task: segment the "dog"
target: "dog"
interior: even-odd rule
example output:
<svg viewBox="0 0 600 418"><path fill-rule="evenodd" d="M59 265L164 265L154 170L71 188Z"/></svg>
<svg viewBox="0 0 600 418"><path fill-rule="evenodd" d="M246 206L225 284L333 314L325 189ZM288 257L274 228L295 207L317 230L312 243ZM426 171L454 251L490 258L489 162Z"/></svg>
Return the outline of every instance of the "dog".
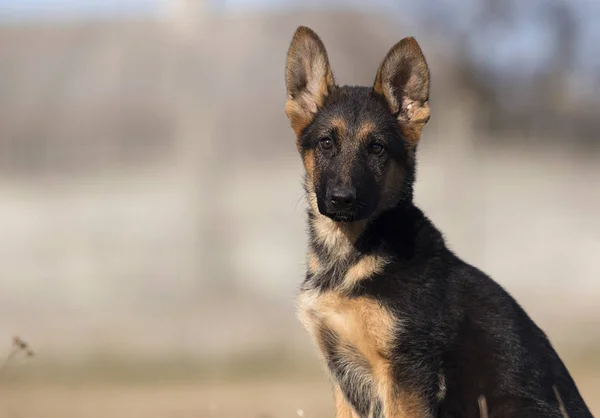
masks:
<svg viewBox="0 0 600 418"><path fill-rule="evenodd" d="M332 382L337 418L528 417L592 417L570 374L542 330L538 328L521 307L500 285L476 268L462 261L446 247L442 234L413 202L413 186L415 179L415 155L422 129L430 118L429 97L430 73L424 56L415 38L404 38L391 48L381 63L372 87L337 86L331 70L326 49L314 30L301 26L295 33L287 54L285 76L287 91L286 110L305 169L305 188L308 204L309 248L307 254L307 273L297 298L299 317L315 341Z"/></svg>

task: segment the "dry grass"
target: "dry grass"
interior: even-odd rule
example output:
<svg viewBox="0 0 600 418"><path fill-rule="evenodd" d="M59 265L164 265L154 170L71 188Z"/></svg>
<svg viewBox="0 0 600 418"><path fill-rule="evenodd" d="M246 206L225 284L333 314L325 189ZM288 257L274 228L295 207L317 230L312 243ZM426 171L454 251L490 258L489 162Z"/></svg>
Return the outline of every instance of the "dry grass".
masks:
<svg viewBox="0 0 600 418"><path fill-rule="evenodd" d="M304 382L284 380L233 382L227 383L145 385L141 384L132 385L112 384L43 385L32 385L3 388L0 404L0 418L61 418L65 417L84 418L241 418L298 418L298 410L302 410L303 418L319 418L333 416L333 403L330 389L325 379ZM596 415L600 412L600 401L594 396L600 389L600 378L585 379L580 375L578 380L583 393Z"/></svg>
<svg viewBox="0 0 600 418"><path fill-rule="evenodd" d="M566 408L563 402L562 398L558 389L554 384L553 386L553 390L555 394L556 398L558 402L561 413L563 416L563 418L569 418Z"/></svg>
<svg viewBox="0 0 600 418"><path fill-rule="evenodd" d="M122 374L113 375L113 380L107 380L106 375L80 375L75 378L48 380L47 376L41 380L15 379L23 370L17 362L33 356L32 348L19 337L15 337L7 356L0 367L0 418L53 418L66 417L89 418L107 418L127 416L133 418L235 418L320 417L333 415L333 405L330 387L325 379L302 378L294 380L281 375L258 378L247 375L241 379L216 382L193 378L185 380L153 379L124 379ZM583 395L592 411L600 412L600 400L592 396L600 391L600 375L580 367L573 370L573 374ZM489 414L486 398L482 395L477 399L481 418L488 418ZM569 418L558 389L553 386L563 418Z"/></svg>
<svg viewBox="0 0 600 418"><path fill-rule="evenodd" d="M11 347L8 354L3 362L0 366L0 379L6 376L10 367L18 360L20 356L28 358L34 356L34 352L31 348L24 340L17 336L13 337L13 338Z"/></svg>
<svg viewBox="0 0 600 418"><path fill-rule="evenodd" d="M236 418L297 417L300 408L305 418L333 416L333 404L329 387L325 382L274 382L259 382L204 384L137 385L133 386L114 384L66 386L39 386L35 385L5 390L0 403L0 418L61 418L65 417L88 418L115 418L119 417L138 418Z"/></svg>
<svg viewBox="0 0 600 418"><path fill-rule="evenodd" d="M478 399L478 402L480 414L480 418L488 418L488 413L487 402L485 396L481 395Z"/></svg>

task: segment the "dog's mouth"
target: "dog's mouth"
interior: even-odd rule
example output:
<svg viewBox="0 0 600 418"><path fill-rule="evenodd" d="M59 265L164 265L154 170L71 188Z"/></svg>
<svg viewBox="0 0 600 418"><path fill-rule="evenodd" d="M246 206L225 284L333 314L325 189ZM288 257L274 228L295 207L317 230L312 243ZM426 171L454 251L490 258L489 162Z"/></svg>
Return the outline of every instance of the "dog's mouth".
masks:
<svg viewBox="0 0 600 418"><path fill-rule="evenodd" d="M336 222L347 223L348 223L352 222L356 220L356 215L352 213L334 213L330 215L326 215Z"/></svg>
<svg viewBox="0 0 600 418"><path fill-rule="evenodd" d="M327 217L335 222L345 223L349 223L366 219L369 217L370 212L366 210L361 210L357 208L352 210L340 211L334 211L329 208L323 208L319 207L319 212L323 215Z"/></svg>
<svg viewBox="0 0 600 418"><path fill-rule="evenodd" d="M371 213L368 206L358 200L352 207L341 209L335 208L323 201L318 199L318 210L320 214L336 222L343 223L349 223L363 220L368 218Z"/></svg>

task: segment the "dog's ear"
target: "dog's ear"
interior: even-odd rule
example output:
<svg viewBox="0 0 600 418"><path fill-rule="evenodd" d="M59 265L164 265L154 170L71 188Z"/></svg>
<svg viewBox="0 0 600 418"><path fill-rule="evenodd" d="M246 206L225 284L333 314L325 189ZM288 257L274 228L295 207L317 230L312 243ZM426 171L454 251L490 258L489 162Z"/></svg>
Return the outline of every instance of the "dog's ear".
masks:
<svg viewBox="0 0 600 418"><path fill-rule="evenodd" d="M409 37L403 39L391 48L379 67L374 85L374 91L384 97L392 113L396 115L399 125L410 145L416 146L422 129L429 119L430 115L429 104L429 83L430 77L428 67L424 56L415 38Z"/></svg>
<svg viewBox="0 0 600 418"><path fill-rule="evenodd" d="M300 26L295 33L287 56L286 71L285 75L287 91L286 113L296 134L299 136L303 130L312 120L318 109L322 107L325 99L334 83L334 79L330 67L325 47L315 32L308 27Z"/></svg>

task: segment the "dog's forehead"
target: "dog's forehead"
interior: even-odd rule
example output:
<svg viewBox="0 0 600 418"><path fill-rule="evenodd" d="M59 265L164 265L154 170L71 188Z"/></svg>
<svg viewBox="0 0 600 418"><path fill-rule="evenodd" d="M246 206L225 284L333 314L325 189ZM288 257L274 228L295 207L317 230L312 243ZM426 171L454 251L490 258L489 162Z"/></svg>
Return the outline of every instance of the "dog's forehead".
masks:
<svg viewBox="0 0 600 418"><path fill-rule="evenodd" d="M335 130L340 135L355 137L364 137L379 130L385 129L389 118L389 113L381 102L373 93L372 89L361 87L349 87L345 86L335 89L328 98L325 105L317 116L315 127L319 133L325 134L328 131Z"/></svg>

